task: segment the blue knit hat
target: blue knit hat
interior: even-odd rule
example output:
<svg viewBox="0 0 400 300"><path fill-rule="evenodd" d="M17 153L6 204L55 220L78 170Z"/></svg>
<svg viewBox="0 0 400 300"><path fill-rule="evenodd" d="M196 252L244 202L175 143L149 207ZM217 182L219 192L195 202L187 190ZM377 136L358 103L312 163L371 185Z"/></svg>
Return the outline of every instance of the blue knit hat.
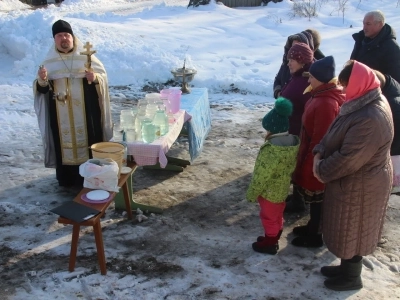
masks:
<svg viewBox="0 0 400 300"><path fill-rule="evenodd" d="M333 56L328 56L314 62L311 66L309 70L309 73L315 78L319 81L324 83L328 83L331 79L335 77L335 62Z"/></svg>
<svg viewBox="0 0 400 300"><path fill-rule="evenodd" d="M283 97L279 97L276 101L273 109L264 116L262 123L263 128L270 132L274 134L288 131L289 127L289 121L288 117L292 114L293 108L291 101Z"/></svg>

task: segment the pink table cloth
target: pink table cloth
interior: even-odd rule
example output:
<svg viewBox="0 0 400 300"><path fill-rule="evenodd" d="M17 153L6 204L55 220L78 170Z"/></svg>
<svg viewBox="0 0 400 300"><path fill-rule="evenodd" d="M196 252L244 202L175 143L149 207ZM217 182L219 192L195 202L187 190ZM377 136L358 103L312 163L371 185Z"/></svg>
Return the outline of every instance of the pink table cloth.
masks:
<svg viewBox="0 0 400 300"><path fill-rule="evenodd" d="M157 164L159 162L161 167L165 168L168 162L166 154L179 135L185 122L191 119L191 115L190 115L184 110L180 110L178 113L174 114L175 120L174 124L170 124L169 130L167 134L157 139L151 143L147 143L136 141L127 143L128 155L132 155L135 161L138 166L153 165Z"/></svg>

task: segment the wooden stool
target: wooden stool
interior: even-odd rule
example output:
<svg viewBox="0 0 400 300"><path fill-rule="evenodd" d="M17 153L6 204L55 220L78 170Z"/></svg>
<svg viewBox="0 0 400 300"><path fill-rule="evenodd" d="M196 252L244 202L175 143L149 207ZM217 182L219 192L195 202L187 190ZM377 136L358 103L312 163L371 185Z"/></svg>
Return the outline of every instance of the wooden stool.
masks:
<svg viewBox="0 0 400 300"><path fill-rule="evenodd" d="M105 257L103 239L101 225L101 218L105 213L106 210L114 200L116 193L111 191L111 194L110 200L104 203L94 204L86 202L81 199L82 195L91 191L93 189L83 188L79 194L73 199L73 201L100 211L100 213L94 217L83 222L79 223L66 218L60 217L58 219L58 223L65 224L69 224L73 225L73 228L69 264L69 270L70 272L74 271L76 259L77 250L80 228L80 226L92 226L94 233L96 245L98 260L102 276L107 274L106 265L106 261ZM118 186L122 188L124 195L125 205L129 220L133 218L131 207L130 194L128 190L127 180L136 169L137 167L135 163L128 163L128 166L132 169L130 173L120 175Z"/></svg>

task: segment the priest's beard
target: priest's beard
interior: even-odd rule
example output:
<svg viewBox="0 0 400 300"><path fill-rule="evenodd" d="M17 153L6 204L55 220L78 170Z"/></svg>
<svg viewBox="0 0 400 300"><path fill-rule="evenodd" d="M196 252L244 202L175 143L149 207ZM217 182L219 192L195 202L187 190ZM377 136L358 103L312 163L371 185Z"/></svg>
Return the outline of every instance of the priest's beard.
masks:
<svg viewBox="0 0 400 300"><path fill-rule="evenodd" d="M61 42L61 48L60 50L64 52L68 52L73 49L73 45L69 42L67 41L63 41L65 42Z"/></svg>

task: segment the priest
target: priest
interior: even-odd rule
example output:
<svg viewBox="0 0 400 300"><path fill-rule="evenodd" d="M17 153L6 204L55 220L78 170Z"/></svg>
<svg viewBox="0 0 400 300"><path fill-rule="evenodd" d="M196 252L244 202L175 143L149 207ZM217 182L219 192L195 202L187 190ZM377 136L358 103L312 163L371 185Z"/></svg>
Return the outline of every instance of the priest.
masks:
<svg viewBox="0 0 400 300"><path fill-rule="evenodd" d="M33 83L34 97L34 105L43 142L45 167L56 169L56 176L60 186L82 186L83 179L79 174L79 166L91 157L90 148L92 144L104 141L109 141L112 137L112 128L107 75L103 65L94 55L95 51L90 51L90 45L86 42L86 49L74 34L69 23L63 20L58 20L53 24L52 29L54 43L51 47L38 71L37 76Z"/></svg>

